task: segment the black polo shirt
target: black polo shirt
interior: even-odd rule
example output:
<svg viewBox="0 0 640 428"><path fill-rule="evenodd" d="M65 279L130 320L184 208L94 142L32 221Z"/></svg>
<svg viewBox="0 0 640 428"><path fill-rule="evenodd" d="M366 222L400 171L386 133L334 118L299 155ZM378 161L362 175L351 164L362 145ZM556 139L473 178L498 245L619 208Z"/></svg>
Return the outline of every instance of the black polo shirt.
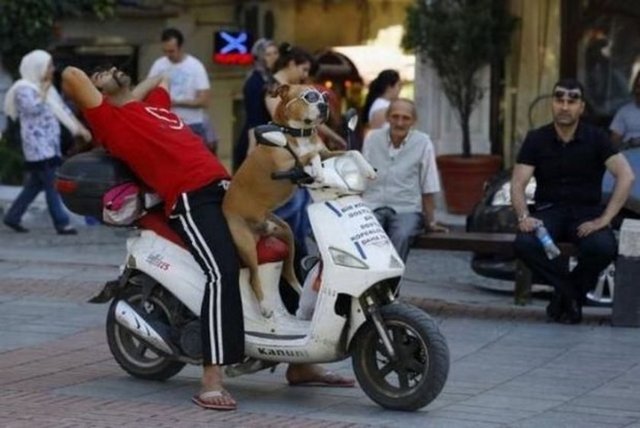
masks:
<svg viewBox="0 0 640 428"><path fill-rule="evenodd" d="M605 161L617 152L604 130L580 121L575 133L574 139L567 143L562 142L556 132L554 126L550 124L529 132L524 141L517 158L517 163L529 165L535 167L534 176L537 183L535 195L536 205L548 203L558 203L562 202L578 205L600 205L602 194L602 181L605 170Z"/></svg>

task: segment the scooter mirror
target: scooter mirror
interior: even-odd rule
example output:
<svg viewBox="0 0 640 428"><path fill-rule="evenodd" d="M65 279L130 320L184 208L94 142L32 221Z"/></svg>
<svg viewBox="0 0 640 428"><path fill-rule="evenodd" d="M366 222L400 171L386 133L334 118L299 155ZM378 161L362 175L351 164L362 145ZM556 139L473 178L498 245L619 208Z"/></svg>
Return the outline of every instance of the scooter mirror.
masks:
<svg viewBox="0 0 640 428"><path fill-rule="evenodd" d="M286 137L283 133L278 126L270 125L261 125L255 128L255 133L258 143L276 146L283 147L287 145L287 141Z"/></svg>
<svg viewBox="0 0 640 428"><path fill-rule="evenodd" d="M357 110L353 108L351 108L345 113L346 123L347 121L347 126L350 131L354 131L355 130L357 126L358 120Z"/></svg>
<svg viewBox="0 0 640 428"><path fill-rule="evenodd" d="M273 132L269 132L262 134L262 137L269 142L275 145L282 147L286 146L287 144L286 136L281 132L279 131L271 131Z"/></svg>

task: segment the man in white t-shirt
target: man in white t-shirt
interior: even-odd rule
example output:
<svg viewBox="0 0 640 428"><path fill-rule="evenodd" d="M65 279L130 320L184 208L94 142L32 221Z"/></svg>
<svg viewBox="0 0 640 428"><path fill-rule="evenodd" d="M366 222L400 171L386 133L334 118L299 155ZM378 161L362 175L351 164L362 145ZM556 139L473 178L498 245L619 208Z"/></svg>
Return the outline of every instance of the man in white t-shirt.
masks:
<svg viewBox="0 0 640 428"><path fill-rule="evenodd" d="M192 130L206 141L206 133L204 125L205 119L205 108L209 105L210 87L208 76L204 66L198 59L190 55L183 50L184 36L180 31L174 28L167 28L162 32L161 39L164 56L157 59L153 64L149 72L148 78L166 74L170 80L170 94L173 112L181 118Z"/></svg>

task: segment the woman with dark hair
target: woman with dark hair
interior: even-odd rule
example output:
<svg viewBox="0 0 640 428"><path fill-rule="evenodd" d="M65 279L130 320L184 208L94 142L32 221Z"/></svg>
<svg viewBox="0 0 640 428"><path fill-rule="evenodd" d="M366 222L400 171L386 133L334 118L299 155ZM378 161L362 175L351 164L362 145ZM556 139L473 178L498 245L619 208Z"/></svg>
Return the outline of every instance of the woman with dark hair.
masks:
<svg viewBox="0 0 640 428"><path fill-rule="evenodd" d="M270 122L270 116L265 104L264 99L267 89L273 82L272 70L279 54L278 48L275 42L267 39L261 38L255 42L252 48L252 54L254 58L254 67L244 83L243 90L245 117L245 122L239 138L234 148L233 155L233 170L236 171L244 160L247 154L249 147L255 145L255 136L253 131L256 126Z"/></svg>
<svg viewBox="0 0 640 428"><path fill-rule="evenodd" d="M390 102L398 98L402 84L399 73L395 70L388 69L381 71L378 75L369 85L369 91L366 97L361 117L362 123L370 129L374 129L382 127L386 122L386 112Z"/></svg>

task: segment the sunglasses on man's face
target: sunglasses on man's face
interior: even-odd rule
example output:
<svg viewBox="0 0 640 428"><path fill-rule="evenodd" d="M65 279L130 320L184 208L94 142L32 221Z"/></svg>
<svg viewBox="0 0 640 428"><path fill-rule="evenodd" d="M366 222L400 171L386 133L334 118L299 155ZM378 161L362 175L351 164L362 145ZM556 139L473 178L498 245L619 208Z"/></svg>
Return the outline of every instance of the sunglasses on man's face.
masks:
<svg viewBox="0 0 640 428"><path fill-rule="evenodd" d="M576 101L582 99L582 91L579 89L570 89L558 88L553 92L553 97L557 100L561 100L565 98L565 97L572 101Z"/></svg>

